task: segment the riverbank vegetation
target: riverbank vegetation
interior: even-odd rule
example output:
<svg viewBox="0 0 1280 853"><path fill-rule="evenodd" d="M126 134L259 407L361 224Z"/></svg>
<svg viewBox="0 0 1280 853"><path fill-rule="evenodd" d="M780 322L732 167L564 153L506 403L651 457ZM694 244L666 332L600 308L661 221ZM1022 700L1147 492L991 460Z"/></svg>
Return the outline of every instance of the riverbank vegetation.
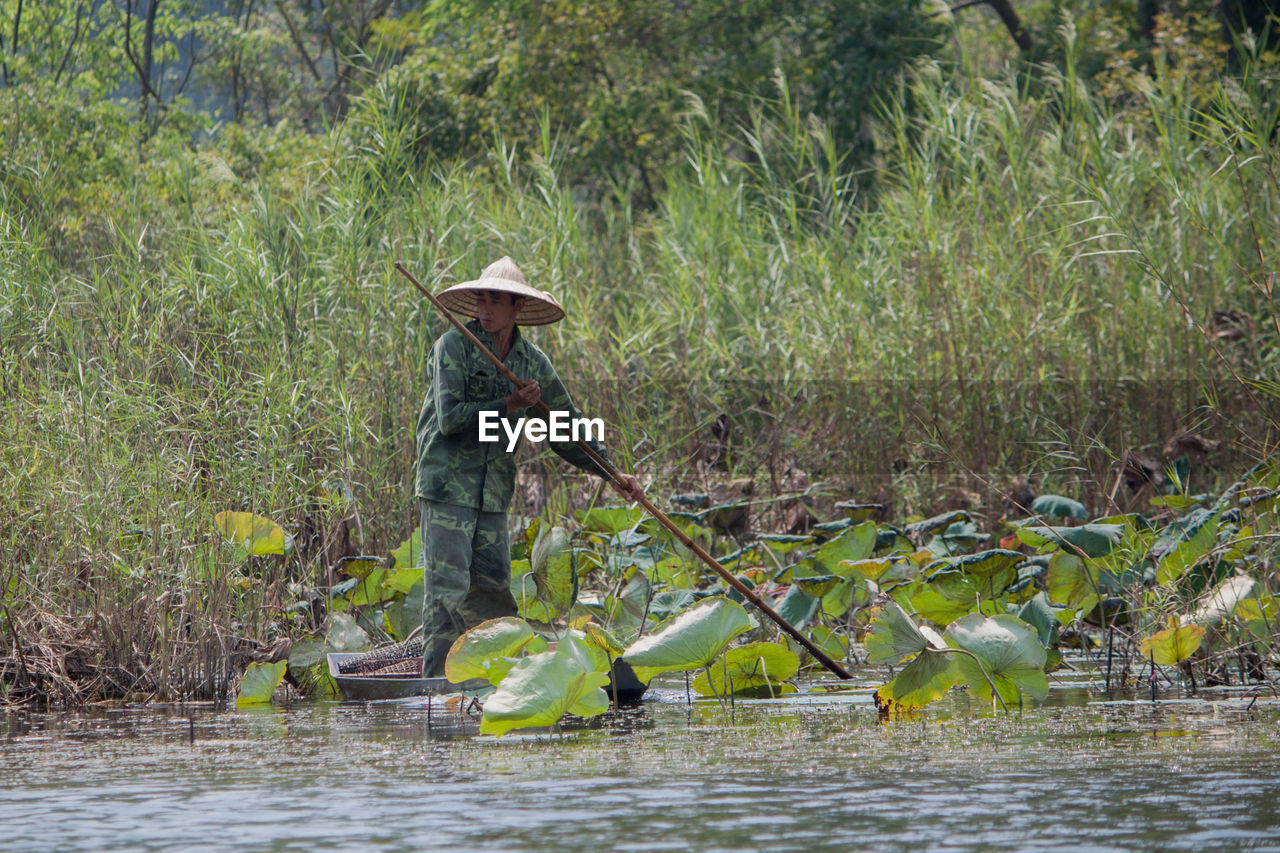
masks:
<svg viewBox="0 0 1280 853"><path fill-rule="evenodd" d="M220 15L163 3L6 3L0 143L0 688L11 702L224 696L248 660L283 659L291 642L329 629L362 570L349 558L388 555L413 533L412 440L427 347L444 326L390 268L400 259L432 286L467 278L504 253L566 304L568 320L534 332L589 415L606 418L606 445L659 496L705 494L741 547L761 532L805 535L841 501L882 505L886 525L960 510L985 533L1047 493L1076 499L1093 519L1166 513L1169 502L1219 494L1275 449L1278 427L1276 265L1280 221L1274 45L1263 25L1249 31L1192 2L1145 22L1123 3L1024 9L1023 48L997 20L900 4L748 4L735 19L695 2L682 14L651 3L545 4L506 11L487 4L322 3L333 15L304 14L303 4L228 4ZM563 523L595 500L596 485L530 455L512 515ZM224 511L253 513L281 526L281 555L252 555L218 518ZM1274 584L1274 557L1260 551L1255 590Z"/></svg>

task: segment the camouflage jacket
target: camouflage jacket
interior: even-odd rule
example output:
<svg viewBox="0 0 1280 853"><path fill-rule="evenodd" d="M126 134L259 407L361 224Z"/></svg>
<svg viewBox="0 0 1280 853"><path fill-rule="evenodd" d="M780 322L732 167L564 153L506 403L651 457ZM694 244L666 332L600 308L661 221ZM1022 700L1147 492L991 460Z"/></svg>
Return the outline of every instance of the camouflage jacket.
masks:
<svg viewBox="0 0 1280 853"><path fill-rule="evenodd" d="M509 382L479 350L456 329L450 329L436 341L428 358L428 387L416 427L417 455L416 493L419 498L494 512L506 512L515 486L515 454L507 452L507 432L499 425L499 442L479 442L480 413L493 410L513 427L520 417L545 419L540 410L532 406L505 416L505 397L513 390ZM573 418L582 417L543 351L524 338L517 326L512 347L503 363L520 379L536 379L541 387L541 398L551 411L568 411ZM573 442L546 442L556 453L579 468L601 476L607 475ZM497 351L492 337L475 320L466 325L491 350ZM594 450L604 455L603 447L590 441Z"/></svg>

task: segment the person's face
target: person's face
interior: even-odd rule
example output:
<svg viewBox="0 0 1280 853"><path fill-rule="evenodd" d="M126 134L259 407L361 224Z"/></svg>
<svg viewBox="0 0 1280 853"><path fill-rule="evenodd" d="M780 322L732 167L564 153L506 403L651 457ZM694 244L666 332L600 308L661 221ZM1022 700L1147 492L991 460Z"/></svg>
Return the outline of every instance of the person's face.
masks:
<svg viewBox="0 0 1280 853"><path fill-rule="evenodd" d="M511 294L499 291L484 290L476 293L477 316L483 329L491 334L505 330L509 331L515 324L516 315L524 299L516 299Z"/></svg>

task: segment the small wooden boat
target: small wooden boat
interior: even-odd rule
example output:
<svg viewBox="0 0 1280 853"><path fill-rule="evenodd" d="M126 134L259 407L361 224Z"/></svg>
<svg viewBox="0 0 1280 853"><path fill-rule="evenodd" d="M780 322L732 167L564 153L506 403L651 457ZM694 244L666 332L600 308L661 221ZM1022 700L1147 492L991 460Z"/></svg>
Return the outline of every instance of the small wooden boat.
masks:
<svg viewBox="0 0 1280 853"><path fill-rule="evenodd" d="M365 652L350 653L328 653L327 658L329 673L337 685L344 700L380 700L458 692L485 682L473 681L463 685L456 684L443 677L421 677L421 658L417 659L416 673L390 674L342 673L339 668L344 662L367 657Z"/></svg>

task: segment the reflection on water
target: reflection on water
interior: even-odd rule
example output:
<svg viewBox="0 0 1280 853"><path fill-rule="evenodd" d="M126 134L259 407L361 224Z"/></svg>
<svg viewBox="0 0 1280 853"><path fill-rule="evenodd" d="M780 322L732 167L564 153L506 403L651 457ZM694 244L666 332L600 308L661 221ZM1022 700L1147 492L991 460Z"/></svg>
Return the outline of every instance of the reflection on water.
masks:
<svg viewBox="0 0 1280 853"><path fill-rule="evenodd" d="M160 850L388 850L742 849L1105 850L1280 850L1280 702L1266 694L1253 703L1238 694L1150 703L1135 696L1107 701L1081 686L1056 689L1047 704L996 714L956 692L916 720L879 723L867 690L793 696L785 700L685 705L683 690L657 691L641 708L591 721L578 731L480 738L464 708L416 703L325 704L220 713L210 708L120 709L65 716L0 716L0 850Z"/></svg>

